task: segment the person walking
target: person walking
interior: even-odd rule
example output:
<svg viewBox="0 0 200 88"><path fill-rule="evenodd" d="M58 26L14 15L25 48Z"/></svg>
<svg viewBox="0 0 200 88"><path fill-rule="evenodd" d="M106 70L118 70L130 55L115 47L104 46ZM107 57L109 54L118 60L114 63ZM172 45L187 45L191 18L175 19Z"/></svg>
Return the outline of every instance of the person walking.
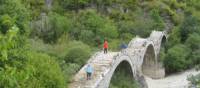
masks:
<svg viewBox="0 0 200 88"><path fill-rule="evenodd" d="M89 64L88 64L85 70L86 70L87 78L87 80L91 80L92 72L93 74L93 69L91 65Z"/></svg>
<svg viewBox="0 0 200 88"><path fill-rule="evenodd" d="M127 46L125 42L123 42L120 47L122 50L127 48Z"/></svg>
<svg viewBox="0 0 200 88"><path fill-rule="evenodd" d="M107 40L104 40L104 54L107 54L108 50L108 44Z"/></svg>

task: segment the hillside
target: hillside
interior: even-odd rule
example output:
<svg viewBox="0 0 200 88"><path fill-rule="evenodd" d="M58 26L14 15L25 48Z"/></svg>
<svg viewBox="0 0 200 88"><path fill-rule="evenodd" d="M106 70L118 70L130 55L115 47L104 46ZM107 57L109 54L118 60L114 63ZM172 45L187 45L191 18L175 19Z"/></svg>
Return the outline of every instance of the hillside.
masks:
<svg viewBox="0 0 200 88"><path fill-rule="evenodd" d="M109 47L109 51L119 51L122 43L128 44L131 39L137 36L145 38L148 37L153 30L161 31L166 30L169 35L166 45L161 50L159 58L165 68L167 75L169 75L177 72L181 72L191 68L200 68L200 0L105 0L29 0L1 0L0 3L0 88L66 88L71 81L75 73L84 65L91 55L98 51L102 51L104 39L108 40ZM130 88L137 85L130 85L132 81L131 81L119 73L117 79L120 83L113 82L111 88L123 88L121 87ZM195 81L195 85L200 85L200 81ZM121 80L126 80L125 82L121 82ZM196 78L200 79L198 75Z"/></svg>

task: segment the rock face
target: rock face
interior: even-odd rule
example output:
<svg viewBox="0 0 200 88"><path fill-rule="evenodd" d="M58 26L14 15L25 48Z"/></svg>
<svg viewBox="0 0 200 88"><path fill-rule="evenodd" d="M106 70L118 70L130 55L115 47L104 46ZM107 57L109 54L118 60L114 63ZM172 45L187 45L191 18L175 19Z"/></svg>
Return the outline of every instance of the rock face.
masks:
<svg viewBox="0 0 200 88"><path fill-rule="evenodd" d="M128 46L128 48L119 52L110 52L107 54L103 54L103 52L98 52L91 57L91 59L89 59L88 64L91 64L94 69L94 73L91 80L86 80L86 74L84 70L86 66L86 65L76 74L72 82L69 86L69 88L108 88L113 74L114 74L115 69L124 61L128 63L132 70L133 75L133 79L139 82L141 88L148 88L144 75L155 79L161 78L165 76L164 70L163 69L157 58L159 54L160 48L166 39L166 35L165 32L155 31L153 31L149 37L145 39L143 38L135 38L131 40Z"/></svg>
<svg viewBox="0 0 200 88"><path fill-rule="evenodd" d="M45 3L49 11L50 8L51 10L53 0L45 0Z"/></svg>

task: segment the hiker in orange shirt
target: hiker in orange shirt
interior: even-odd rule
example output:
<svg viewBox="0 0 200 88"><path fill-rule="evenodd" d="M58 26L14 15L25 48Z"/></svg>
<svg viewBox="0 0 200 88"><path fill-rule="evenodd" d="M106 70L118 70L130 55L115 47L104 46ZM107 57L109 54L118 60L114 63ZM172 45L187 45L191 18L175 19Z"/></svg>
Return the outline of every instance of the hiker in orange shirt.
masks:
<svg viewBox="0 0 200 88"><path fill-rule="evenodd" d="M108 44L107 40L104 40L104 54L107 54L108 50Z"/></svg>

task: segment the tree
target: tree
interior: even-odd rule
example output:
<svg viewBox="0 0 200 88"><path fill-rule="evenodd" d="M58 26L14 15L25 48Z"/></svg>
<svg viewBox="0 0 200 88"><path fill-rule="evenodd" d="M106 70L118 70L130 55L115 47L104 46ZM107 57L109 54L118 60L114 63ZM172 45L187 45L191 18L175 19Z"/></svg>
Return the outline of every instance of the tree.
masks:
<svg viewBox="0 0 200 88"><path fill-rule="evenodd" d="M171 47L175 46L176 44L180 44L181 42L180 28L178 27L174 27L174 28L170 34L169 38L168 39L168 43L167 41L166 45L168 49Z"/></svg>
<svg viewBox="0 0 200 88"><path fill-rule="evenodd" d="M200 35L196 33L192 33L194 34L189 34L189 36L186 41L186 45L192 49L192 50L196 50L200 49Z"/></svg>
<svg viewBox="0 0 200 88"><path fill-rule="evenodd" d="M95 45L93 44L94 42L92 41L96 40L93 38L95 38L95 34L90 30L81 30L81 32L79 38L81 40L85 43L89 45Z"/></svg>
<svg viewBox="0 0 200 88"><path fill-rule="evenodd" d="M187 66L189 62L189 61L186 60L189 54L190 54L190 51L186 46L179 44L177 45L176 45L168 50L167 53L167 54L164 60L164 65L166 69L166 70L168 73L181 71L187 68L189 66Z"/></svg>
<svg viewBox="0 0 200 88"><path fill-rule="evenodd" d="M200 31L200 25L199 27L200 23L199 25L199 20L193 16L190 15L186 17L184 21L181 25L180 29L181 41L182 42L184 43L187 39L188 38L190 33L194 33L195 32L200 33L199 29Z"/></svg>
<svg viewBox="0 0 200 88"><path fill-rule="evenodd" d="M6 13L8 18L9 16L10 18L8 19L12 19L11 22L12 23L13 23L17 26L19 27L20 31L20 33L24 34L28 34L29 32L29 25L28 25L30 20L29 16L30 18L29 10L24 6L26 5L22 4L21 0L3 0L5 1L0 1L0 18L2 18L1 16L2 14L5 18ZM2 29L5 30L7 29Z"/></svg>
<svg viewBox="0 0 200 88"><path fill-rule="evenodd" d="M79 64L81 66L86 63L87 60L89 59L91 51L88 45L83 44L85 43L79 42L73 41L75 42L71 42L68 47L70 47L67 51L63 56L64 57L60 57L67 63L72 63Z"/></svg>
<svg viewBox="0 0 200 88"><path fill-rule="evenodd" d="M158 11L159 10L154 9L150 12L152 13L150 14L154 22L153 27L154 30L158 30L162 31L164 28L165 27L164 22L161 17Z"/></svg>
<svg viewBox="0 0 200 88"><path fill-rule="evenodd" d="M4 34L6 34L6 33L14 24L13 19L8 15L3 15L2 17L1 15L0 22L0 27L2 30L0 31Z"/></svg>
<svg viewBox="0 0 200 88"><path fill-rule="evenodd" d="M56 13L49 13L48 16L45 15L42 20L37 21L33 23L33 27L31 32L32 32L31 36L36 36L44 40L45 43L55 43L62 35L63 34L67 32L71 29L72 25L70 22L71 20L70 18L66 16L67 17L58 14Z"/></svg>
<svg viewBox="0 0 200 88"><path fill-rule="evenodd" d="M94 43L98 41L103 40L105 38L110 39L114 39L118 37L118 32L116 26L115 26L113 21L108 18L105 17L97 13L95 10L90 9L85 11L80 11L80 14L79 12L77 19L76 17L76 21L73 22L74 25L72 29L69 30L70 35L74 37L76 40L80 40L79 39L83 41L88 44L88 42ZM89 39L83 38L84 36L88 38L89 37L91 38ZM89 35L86 35L85 32L88 32ZM85 41L86 40L88 41Z"/></svg>
<svg viewBox="0 0 200 88"><path fill-rule="evenodd" d="M78 10L85 7L89 4L90 0L59 0L60 5L66 10L74 10L78 12Z"/></svg>

